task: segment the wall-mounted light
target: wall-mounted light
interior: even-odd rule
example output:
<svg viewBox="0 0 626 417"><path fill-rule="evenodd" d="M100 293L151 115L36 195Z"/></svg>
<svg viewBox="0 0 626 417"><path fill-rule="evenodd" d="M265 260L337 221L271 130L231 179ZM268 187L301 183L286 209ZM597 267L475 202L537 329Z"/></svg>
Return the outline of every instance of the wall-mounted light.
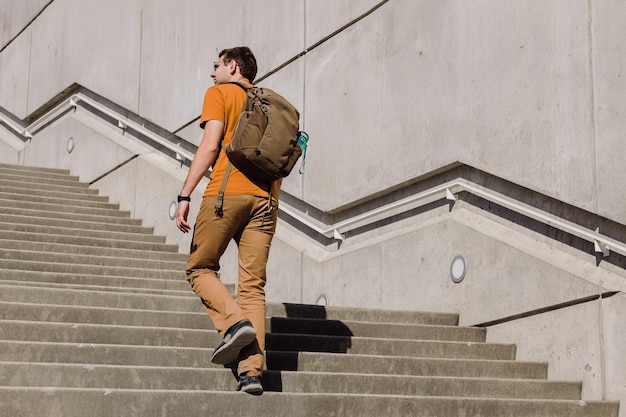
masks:
<svg viewBox="0 0 626 417"><path fill-rule="evenodd" d="M323 294L319 296L316 302L316 305L321 306L328 306L328 299L326 295Z"/></svg>
<svg viewBox="0 0 626 417"><path fill-rule="evenodd" d="M177 203L176 201L172 201L169 206L169 211L168 215L170 219L170 220L174 220L176 215L177 207Z"/></svg>
<svg viewBox="0 0 626 417"><path fill-rule="evenodd" d="M460 283L464 278L466 273L467 267L467 263L464 257L460 255L456 255L453 259L451 263L450 270L450 274L452 281L456 283Z"/></svg>
<svg viewBox="0 0 626 417"><path fill-rule="evenodd" d="M67 152L71 154L75 147L75 141L73 137L69 137L67 144Z"/></svg>

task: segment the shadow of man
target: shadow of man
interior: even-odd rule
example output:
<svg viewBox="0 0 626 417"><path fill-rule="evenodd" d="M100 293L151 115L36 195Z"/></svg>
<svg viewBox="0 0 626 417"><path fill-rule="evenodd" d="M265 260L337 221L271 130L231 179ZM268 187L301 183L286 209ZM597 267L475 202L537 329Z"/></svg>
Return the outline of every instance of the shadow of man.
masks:
<svg viewBox="0 0 626 417"><path fill-rule="evenodd" d="M283 392L282 371L300 371L298 360L300 352L348 353L351 346L353 333L348 326L341 321L327 319L328 314L325 306L294 304L285 304L286 317L271 317L268 328L270 332L266 335L266 366L268 371L264 373L263 380L264 387L268 391Z"/></svg>

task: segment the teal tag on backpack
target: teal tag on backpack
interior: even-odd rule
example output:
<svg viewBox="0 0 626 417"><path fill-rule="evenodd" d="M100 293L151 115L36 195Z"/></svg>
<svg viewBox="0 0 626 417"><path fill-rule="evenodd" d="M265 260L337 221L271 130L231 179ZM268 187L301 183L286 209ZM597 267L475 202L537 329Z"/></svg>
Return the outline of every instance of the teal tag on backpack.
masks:
<svg viewBox="0 0 626 417"><path fill-rule="evenodd" d="M302 154L303 158L299 172L300 174L304 174L306 155L307 145L309 137L305 132L299 130L298 135L298 140L297 142L302 151Z"/></svg>

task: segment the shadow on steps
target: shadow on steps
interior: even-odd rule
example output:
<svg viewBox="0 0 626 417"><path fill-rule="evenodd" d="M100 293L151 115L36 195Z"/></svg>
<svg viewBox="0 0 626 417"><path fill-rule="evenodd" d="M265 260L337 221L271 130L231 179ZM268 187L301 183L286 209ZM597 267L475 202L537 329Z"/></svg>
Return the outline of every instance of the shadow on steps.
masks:
<svg viewBox="0 0 626 417"><path fill-rule="evenodd" d="M264 373L263 384L265 391L282 392L283 388L281 371L297 371L299 367L298 360L300 352L347 353L351 346L353 333L348 326L338 320L328 320L325 306L288 304L284 304L287 317L271 317L271 333L266 334L266 369L271 372ZM236 377L236 366L231 369Z"/></svg>

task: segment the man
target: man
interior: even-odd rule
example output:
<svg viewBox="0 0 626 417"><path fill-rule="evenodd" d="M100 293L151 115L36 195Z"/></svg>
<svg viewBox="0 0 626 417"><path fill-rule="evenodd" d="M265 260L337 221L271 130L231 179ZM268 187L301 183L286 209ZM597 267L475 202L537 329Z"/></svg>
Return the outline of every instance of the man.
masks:
<svg viewBox="0 0 626 417"><path fill-rule="evenodd" d="M233 81L249 87L256 76L257 68L255 57L248 47L235 47L221 52L211 75L215 84L206 91L200 123L204 131L202 140L195 155L178 199L179 203L176 215L176 225L184 234L192 230L187 221L190 202L188 198L208 169L212 166L211 180L205 191L196 221L187 268L187 278L196 294L201 298L206 311L223 340L213 353L212 362L218 364L237 363L238 390L253 394L262 394L261 378L264 361L265 333L265 301L266 265L277 218L276 202L268 200L273 196L277 198L280 185L279 180L272 185L272 191L267 185L255 184L233 166L227 177L222 211L215 209L217 199L228 165L228 157L219 149L230 142L246 97L246 92ZM236 302L218 277L219 261L231 238L238 244L238 285Z"/></svg>

